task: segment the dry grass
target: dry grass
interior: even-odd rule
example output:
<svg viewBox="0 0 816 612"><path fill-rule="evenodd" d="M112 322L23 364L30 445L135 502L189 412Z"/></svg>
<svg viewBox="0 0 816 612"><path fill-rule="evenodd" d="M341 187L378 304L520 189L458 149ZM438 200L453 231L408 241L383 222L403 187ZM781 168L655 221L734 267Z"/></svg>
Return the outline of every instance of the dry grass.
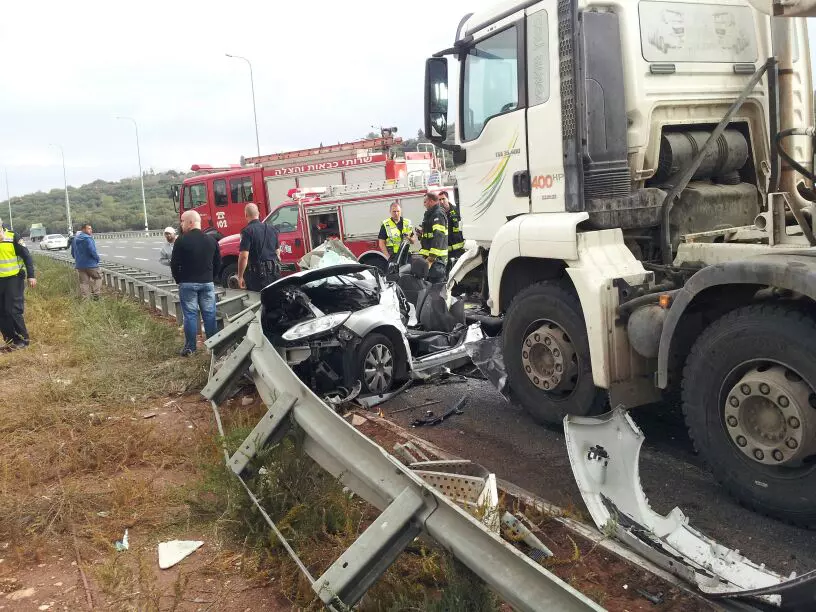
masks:
<svg viewBox="0 0 816 612"><path fill-rule="evenodd" d="M208 546L220 551L194 577L238 574L250 584L273 584L299 608L320 609L313 592L226 467L211 425L200 423L192 433L182 426L163 430L141 416L164 405L168 398L201 389L207 378L207 358L178 359L181 338L177 330L130 301L111 295L97 302L78 301L75 276L58 263L39 261L39 287L27 297L27 320L33 340L30 350L0 356L3 405L0 417L0 543L8 543L5 567L32 565L56 549L70 550L74 535L79 539L83 559L97 559L89 574L109 610L173 610L185 601L190 575L180 572L172 584L157 585L154 556L135 546L126 556L115 552L112 545L126 529L155 541L162 535L178 535L193 526L198 533L207 533ZM303 453L298 435L291 435L256 461L268 470L252 479L253 490L314 575L320 575L377 516L375 510L347 491ZM497 610L497 602L482 583L444 553L418 539L363 599L360 610ZM236 448L263 414L264 407L223 409L229 447ZM231 592L213 594L217 601L230 602Z"/></svg>
<svg viewBox="0 0 816 612"><path fill-rule="evenodd" d="M39 282L37 290L28 292L26 317L33 342L28 350L0 356L3 404L0 417L0 541L9 543L12 559L22 563L38 560L43 549L74 533L102 552L129 526L155 528L170 525L179 517L166 509L178 506L179 491L162 478L164 468L193 464L202 449L180 444L179 433L160 432L140 416L163 398L199 387L207 377L205 357L183 360L176 357L180 340L174 329L128 301L111 296L97 302L80 302L76 297L76 277L60 264L38 260Z"/></svg>

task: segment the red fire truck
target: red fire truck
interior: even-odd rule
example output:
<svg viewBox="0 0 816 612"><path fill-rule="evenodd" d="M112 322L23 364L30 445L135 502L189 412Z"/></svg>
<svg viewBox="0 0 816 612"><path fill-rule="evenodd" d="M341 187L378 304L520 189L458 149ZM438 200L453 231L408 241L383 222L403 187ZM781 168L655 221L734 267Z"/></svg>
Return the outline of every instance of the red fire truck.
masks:
<svg viewBox="0 0 816 612"><path fill-rule="evenodd" d="M289 201L276 207L264 221L278 230L282 265L285 273L296 271L298 261L307 253L332 237L338 238L351 250L361 263L380 266L384 270L388 261L378 249L378 235L381 224L388 216L391 202L399 200L404 215L415 227L421 223L424 212L423 199L426 191L441 191L444 174L432 172L417 174L395 181L291 190ZM221 283L227 287L229 278L237 272L240 234L223 238L219 243L222 259ZM447 189L452 197L453 189Z"/></svg>
<svg viewBox="0 0 816 612"><path fill-rule="evenodd" d="M427 150L409 153L398 159L393 158L391 148L403 140L389 136L309 149L242 159L242 165L223 168L200 165L192 165L192 170L200 174L184 180L181 189L174 190L173 197L178 214L194 209L201 215L203 231L214 234L217 239L238 234L245 225L244 208L247 203L257 203L263 218L282 202L287 201L289 192L295 188L303 191L316 186L382 183L384 181L398 181L417 174L427 174L435 168L437 158L431 144Z"/></svg>

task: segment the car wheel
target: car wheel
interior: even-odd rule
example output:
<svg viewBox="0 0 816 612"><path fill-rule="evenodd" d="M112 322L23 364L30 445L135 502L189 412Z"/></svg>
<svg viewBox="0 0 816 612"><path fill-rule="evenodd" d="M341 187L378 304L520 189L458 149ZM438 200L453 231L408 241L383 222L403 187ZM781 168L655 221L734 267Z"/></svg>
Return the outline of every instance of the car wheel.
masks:
<svg viewBox="0 0 816 612"><path fill-rule="evenodd" d="M713 323L701 333L688 358L683 377L683 410L690 435L697 450L726 489L744 505L756 511L794 524L813 528L816 524L816 362L813 358L813 347L816 342L816 325L810 317L793 308L773 305L752 305L731 312Z"/></svg>
<svg viewBox="0 0 816 612"><path fill-rule="evenodd" d="M383 334L374 333L369 335L363 340L357 352L358 376L364 392L375 394L382 394L391 390L395 382L397 370L397 356L392 341Z"/></svg>

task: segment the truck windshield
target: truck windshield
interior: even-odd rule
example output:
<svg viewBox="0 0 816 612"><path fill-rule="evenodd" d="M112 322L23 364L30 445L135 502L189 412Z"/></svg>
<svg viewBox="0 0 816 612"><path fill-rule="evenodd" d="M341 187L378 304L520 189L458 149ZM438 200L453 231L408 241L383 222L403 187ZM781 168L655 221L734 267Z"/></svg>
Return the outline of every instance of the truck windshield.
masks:
<svg viewBox="0 0 816 612"><path fill-rule="evenodd" d="M292 206L284 206L274 211L266 218L264 222L282 233L296 231L298 223L298 207L294 205Z"/></svg>
<svg viewBox="0 0 816 612"><path fill-rule="evenodd" d="M518 108L518 58L517 31L515 27L511 27L475 44L469 51L464 63L463 122L463 139L466 141L476 139L481 133L487 120L493 116L512 111Z"/></svg>
<svg viewBox="0 0 816 612"><path fill-rule="evenodd" d="M757 61L758 53L753 13L751 7L720 4L694 4L686 2L670 2L643 0L639 6L642 53L645 60L652 62L690 62L751 63Z"/></svg>
<svg viewBox="0 0 816 612"><path fill-rule="evenodd" d="M201 183L185 186L183 196L183 210L189 210L207 204L207 191L206 184Z"/></svg>

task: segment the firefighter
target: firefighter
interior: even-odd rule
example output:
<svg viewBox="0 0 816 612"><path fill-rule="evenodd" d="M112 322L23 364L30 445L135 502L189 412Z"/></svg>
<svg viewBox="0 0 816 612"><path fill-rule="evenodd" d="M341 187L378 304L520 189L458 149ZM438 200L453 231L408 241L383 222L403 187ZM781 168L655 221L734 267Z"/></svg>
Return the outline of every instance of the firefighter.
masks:
<svg viewBox="0 0 816 612"><path fill-rule="evenodd" d="M448 220L436 194L430 192L425 194L424 205L426 210L423 220L421 234L421 246L420 255L426 258L429 266L428 281L432 283L442 282L446 279L448 248Z"/></svg>
<svg viewBox="0 0 816 612"><path fill-rule="evenodd" d="M416 242L411 221L402 217L401 205L398 201L394 201L390 206L390 217L384 220L381 226L378 237L378 242L380 250L387 258L391 259L396 256L403 241L406 240L412 243Z"/></svg>
<svg viewBox="0 0 816 612"><path fill-rule="evenodd" d="M5 228L0 219L0 329L5 343L0 350L13 350L25 348L29 345L29 337L24 320L24 290L27 275L29 285L34 288L36 283L33 260L28 250L21 242L19 237L12 231Z"/></svg>
<svg viewBox="0 0 816 612"><path fill-rule="evenodd" d="M448 222L448 237L449 245L448 249L449 267L453 265L464 252L464 240L461 229L461 221L457 209L451 206L447 191L440 191L439 196L440 204L447 214Z"/></svg>

